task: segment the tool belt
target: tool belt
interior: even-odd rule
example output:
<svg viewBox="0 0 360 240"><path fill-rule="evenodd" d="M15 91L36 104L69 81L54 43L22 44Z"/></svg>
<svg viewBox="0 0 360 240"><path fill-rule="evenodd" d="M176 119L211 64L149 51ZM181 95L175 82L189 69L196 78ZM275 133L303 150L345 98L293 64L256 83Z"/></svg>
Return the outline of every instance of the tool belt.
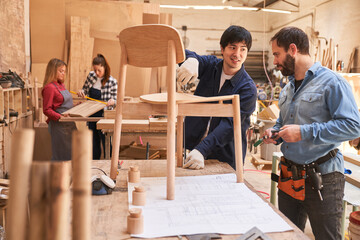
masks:
<svg viewBox="0 0 360 240"><path fill-rule="evenodd" d="M289 160L282 156L279 164L280 168L280 176L279 176L272 172L271 179L274 181L278 182L278 188L290 196L294 198L299 200L304 201L305 197L305 179L309 176L308 172L310 170L319 173L319 165L323 163L337 155L338 149L334 149L324 156L309 164L305 165L297 164ZM317 175L321 178L321 174ZM310 177L315 175L311 174Z"/></svg>

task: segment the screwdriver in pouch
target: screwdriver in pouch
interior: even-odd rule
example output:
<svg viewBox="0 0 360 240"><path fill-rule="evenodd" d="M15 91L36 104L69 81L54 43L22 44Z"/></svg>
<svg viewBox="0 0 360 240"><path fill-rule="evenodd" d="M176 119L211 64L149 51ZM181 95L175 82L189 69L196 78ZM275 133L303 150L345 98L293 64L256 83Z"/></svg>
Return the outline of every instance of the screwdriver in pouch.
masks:
<svg viewBox="0 0 360 240"><path fill-rule="evenodd" d="M323 200L323 198L320 191L322 190L323 186L322 182L322 178L321 173L317 172L316 172L315 168L312 168L308 170L309 177L311 185L312 185L312 189L313 189L318 192L319 197L322 202Z"/></svg>

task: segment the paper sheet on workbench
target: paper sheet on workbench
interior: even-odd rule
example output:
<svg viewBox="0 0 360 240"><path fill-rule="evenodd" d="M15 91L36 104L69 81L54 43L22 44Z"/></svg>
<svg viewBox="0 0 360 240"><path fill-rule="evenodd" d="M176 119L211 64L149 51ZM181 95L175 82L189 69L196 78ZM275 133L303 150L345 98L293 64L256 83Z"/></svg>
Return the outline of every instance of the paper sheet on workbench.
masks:
<svg viewBox="0 0 360 240"><path fill-rule="evenodd" d="M256 194L249 189L244 183L236 183L236 174L224 174L222 175L192 176L190 177L176 177L175 200L166 200L166 178L162 177L152 178L141 178L141 183L129 183L129 208L139 208L139 206L132 205L132 192L135 186L143 185L146 190L146 205L142 207L144 218L144 233L131 236L147 238L151 238L168 236L207 233L234 234L243 234L255 226L264 232L278 232L287 231L292 229L273 209Z"/></svg>

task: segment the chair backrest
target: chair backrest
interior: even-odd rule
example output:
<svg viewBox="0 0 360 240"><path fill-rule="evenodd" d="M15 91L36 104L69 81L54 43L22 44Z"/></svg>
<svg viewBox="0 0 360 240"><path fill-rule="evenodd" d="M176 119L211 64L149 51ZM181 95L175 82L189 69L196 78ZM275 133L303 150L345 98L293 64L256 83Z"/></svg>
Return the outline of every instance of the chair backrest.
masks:
<svg viewBox="0 0 360 240"><path fill-rule="evenodd" d="M126 51L127 59L127 64L139 67L159 67L168 65L168 55L169 41L173 40L176 51L176 63L184 62L185 58L184 49L179 32L174 28L168 25L154 24L146 24L144 25L134 26L122 30L119 35L122 51Z"/></svg>

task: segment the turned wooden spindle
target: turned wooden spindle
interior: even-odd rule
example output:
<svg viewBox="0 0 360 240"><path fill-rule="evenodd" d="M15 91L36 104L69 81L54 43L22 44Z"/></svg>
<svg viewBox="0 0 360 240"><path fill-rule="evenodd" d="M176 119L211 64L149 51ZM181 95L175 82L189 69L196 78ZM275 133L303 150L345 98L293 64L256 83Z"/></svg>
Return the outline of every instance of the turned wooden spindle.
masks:
<svg viewBox="0 0 360 240"><path fill-rule="evenodd" d="M33 152L35 131L32 129L22 129L15 132L11 140L11 156L10 175L11 181L10 186L8 206L7 219L6 239L11 240L24 240L26 235L27 216L28 196L28 186Z"/></svg>
<svg viewBox="0 0 360 240"><path fill-rule="evenodd" d="M129 210L129 214L127 218L127 230L129 234L139 234L143 233L144 218L143 218L142 214L142 210L139 208L134 208Z"/></svg>
<svg viewBox="0 0 360 240"><path fill-rule="evenodd" d="M136 186L133 191L132 194L132 204L136 206L144 206L146 203L146 191L144 187L142 186Z"/></svg>
<svg viewBox="0 0 360 240"><path fill-rule="evenodd" d="M128 173L128 181L132 183L139 183L140 181L140 172L138 166L134 166L130 167L130 169Z"/></svg>

